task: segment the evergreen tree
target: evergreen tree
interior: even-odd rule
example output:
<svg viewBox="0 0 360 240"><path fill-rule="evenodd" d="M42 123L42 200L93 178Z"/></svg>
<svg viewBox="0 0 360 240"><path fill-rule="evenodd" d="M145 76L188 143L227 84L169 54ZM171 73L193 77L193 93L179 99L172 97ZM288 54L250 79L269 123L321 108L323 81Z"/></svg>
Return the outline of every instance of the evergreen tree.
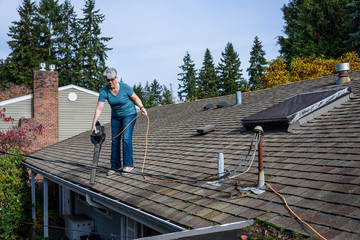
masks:
<svg viewBox="0 0 360 240"><path fill-rule="evenodd" d="M348 3L344 9L343 11L344 11L346 21L343 26L348 29L349 35L348 39L344 40L344 44L350 46L352 51L356 51L360 56L360 0L355 0L353 1Z"/></svg>
<svg viewBox="0 0 360 240"><path fill-rule="evenodd" d="M36 16L37 9L35 3L30 0L23 0L21 5L19 6L18 11L20 17L19 21L12 22L13 25L9 27L9 31L8 35L12 40L7 42L11 50L7 60L9 73L11 82L17 84L24 84L27 86L32 86L33 78L33 70L38 69L39 63L43 61L40 54L39 43L39 32L34 20Z"/></svg>
<svg viewBox="0 0 360 240"><path fill-rule="evenodd" d="M344 36L347 36L347 29L343 27L344 21L344 12L340 10L348 3L353 0L339 0L335 1L331 0L318 1L308 0L292 0L282 8L284 15L285 23L284 32L288 37L278 36L278 42L281 48L280 52L285 58L289 65L294 57L307 57L314 54L318 56L322 55L331 58L338 58L344 53L350 50L349 46L343 44Z"/></svg>
<svg viewBox="0 0 360 240"><path fill-rule="evenodd" d="M142 103L144 104L146 103L145 94L144 90L140 82L139 85L134 84L133 89L133 90L137 96L141 99Z"/></svg>
<svg viewBox="0 0 360 240"><path fill-rule="evenodd" d="M2 87L3 88L8 88L12 82L11 79L9 68L9 66L8 59L2 60L4 59L0 59L0 91Z"/></svg>
<svg viewBox="0 0 360 240"><path fill-rule="evenodd" d="M162 90L163 88L162 95L161 105L172 104L173 104L173 93L172 84L170 84L170 89L167 88L166 85L163 85Z"/></svg>
<svg viewBox="0 0 360 240"><path fill-rule="evenodd" d="M147 81L144 88L144 99L143 103L146 108L152 107L151 102L150 95L151 97L151 90L149 82Z"/></svg>
<svg viewBox="0 0 360 240"><path fill-rule="evenodd" d="M162 96L161 94L163 89L162 88L162 87L156 79L155 78L150 87L150 98L151 106L159 106L161 104Z"/></svg>
<svg viewBox="0 0 360 240"><path fill-rule="evenodd" d="M61 19L60 18L61 23L58 27L57 37L58 41L56 52L57 57L58 61L56 66L59 73L59 85L62 86L70 84L77 84L81 79L80 70L81 68L79 62L75 58L75 53L79 51L78 41L80 33L80 31L77 20L77 17L73 7L70 2L70 0L65 0L64 4L61 5L60 13Z"/></svg>
<svg viewBox="0 0 360 240"><path fill-rule="evenodd" d="M179 78L177 79L180 81L178 95L181 102L183 98L187 101L191 101L196 99L196 72L195 65L192 60L190 54L189 55L188 51L183 59L184 64L178 67L181 68L183 72L178 74Z"/></svg>
<svg viewBox="0 0 360 240"><path fill-rule="evenodd" d="M105 37L101 37L101 30L99 25L103 22L105 18L103 14L99 14L99 10L95 10L95 0L86 0L85 5L83 12L84 18L79 20L81 31L79 46L79 51L77 54L76 58L81 64L82 74L82 78L80 84L82 86L95 91L100 91L103 85L105 85L105 80L102 75L102 73L105 68L105 61L107 58L106 50L107 51L112 49L107 48L106 42L112 39L111 38Z"/></svg>
<svg viewBox="0 0 360 240"><path fill-rule="evenodd" d="M225 48L225 52L222 52L222 57L218 66L217 70L219 74L220 82L220 91L221 95L225 95L232 94L236 93L237 91L244 90L246 83L242 76L242 69L240 69L241 62L238 55L235 51L233 47L232 43L229 42Z"/></svg>
<svg viewBox="0 0 360 240"><path fill-rule="evenodd" d="M57 38L57 34L62 22L61 19L62 15L60 13L60 6L57 0L41 0L38 7L37 16L35 19L35 23L37 27L40 34L39 45L41 50L40 54L47 64L53 64L58 65L57 57L56 55L56 51L58 47L59 42Z"/></svg>
<svg viewBox="0 0 360 240"><path fill-rule="evenodd" d="M200 99L218 96L219 94L218 90L219 80L218 76L217 76L211 53L209 49L207 48L205 52L205 54L202 68L200 69L197 87L198 92L197 95Z"/></svg>
<svg viewBox="0 0 360 240"><path fill-rule="evenodd" d="M266 66L265 52L262 48L262 45L257 35L254 40L254 43L252 49L250 53L250 67L246 70L249 74L249 82L250 88L251 90L263 88L263 84L256 80L264 74L265 64Z"/></svg>

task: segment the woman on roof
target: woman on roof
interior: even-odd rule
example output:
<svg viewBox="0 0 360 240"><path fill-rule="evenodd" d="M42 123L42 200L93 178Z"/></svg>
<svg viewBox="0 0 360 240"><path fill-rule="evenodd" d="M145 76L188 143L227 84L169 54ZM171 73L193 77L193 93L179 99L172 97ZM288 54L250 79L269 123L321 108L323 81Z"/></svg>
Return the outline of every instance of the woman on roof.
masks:
<svg viewBox="0 0 360 240"><path fill-rule="evenodd" d="M136 119L131 123L120 136L115 138L137 115L135 104L140 108L141 112L144 116L147 116L147 112L140 99L134 92L131 87L124 83L118 81L116 68L108 68L104 71L103 75L107 82L107 85L103 87L100 92L96 109L94 115L92 126L92 131L96 131L95 125L101 114L106 99L111 107L111 125L112 139L113 137L111 148L111 169L107 173L107 177L113 174L117 171L122 171L123 175L132 171L134 167L133 162L133 152L132 137ZM123 137L123 142L122 146L123 150L123 164L121 164L121 136Z"/></svg>

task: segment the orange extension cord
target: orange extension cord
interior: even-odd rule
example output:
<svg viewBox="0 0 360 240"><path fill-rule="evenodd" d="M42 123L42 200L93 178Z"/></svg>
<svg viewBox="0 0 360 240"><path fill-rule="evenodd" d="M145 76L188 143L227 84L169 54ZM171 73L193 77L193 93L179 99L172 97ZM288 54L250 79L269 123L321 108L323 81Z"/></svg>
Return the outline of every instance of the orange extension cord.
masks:
<svg viewBox="0 0 360 240"><path fill-rule="evenodd" d="M300 221L307 226L322 239L326 240L328 240L319 233L312 227L306 222L303 220L291 209L286 200L285 197L275 190L269 183L265 182L266 185L277 195L283 200L288 210ZM258 182L255 180L240 178L235 178L236 180L249 181L254 182ZM246 194L245 196L247 196Z"/></svg>
<svg viewBox="0 0 360 240"><path fill-rule="evenodd" d="M283 200L288 210L301 222L307 226L323 240L328 240L324 237L306 222L303 220L291 209L286 200L285 197L275 190L269 183L265 182L266 185L277 195ZM144 170L146 159L148 144L148 135L150 123L149 117L147 115L147 128L145 142L145 149L144 156L141 173L144 173ZM144 179L151 182L180 182L183 180L156 180L150 179L143 175ZM130 124L142 114L138 114L124 129L124 130L114 137L106 140L112 140L121 135ZM234 179L239 180L255 182L257 182L257 181L249 179L238 178L234 178ZM245 197L249 195L250 194L245 194L240 197ZM206 178L204 178L199 178L195 180L202 180Z"/></svg>

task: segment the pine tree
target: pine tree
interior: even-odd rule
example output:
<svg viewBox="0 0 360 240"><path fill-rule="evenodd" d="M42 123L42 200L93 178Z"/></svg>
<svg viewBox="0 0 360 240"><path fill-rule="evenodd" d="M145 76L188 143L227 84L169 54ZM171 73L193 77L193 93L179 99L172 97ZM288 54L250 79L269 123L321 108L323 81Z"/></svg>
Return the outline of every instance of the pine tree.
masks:
<svg viewBox="0 0 360 240"><path fill-rule="evenodd" d="M165 86L167 85L163 85L162 90L163 88L162 95L161 105L172 104L173 104L173 93L172 84L170 84L170 89Z"/></svg>
<svg viewBox="0 0 360 240"><path fill-rule="evenodd" d="M257 35L254 40L254 43L252 49L250 53L250 67L246 70L249 74L249 82L250 88L251 90L263 88L263 84L259 81L256 80L263 75L266 63L267 63L265 57L265 52L262 48L262 45Z"/></svg>
<svg viewBox="0 0 360 240"><path fill-rule="evenodd" d="M343 44L344 36L347 36L347 29L343 27L344 21L344 12L340 10L349 2L353 0L339 0L335 1L331 0L318 1L308 0L292 0L282 8L284 15L285 23L284 32L288 37L278 36L278 42L281 48L280 52L285 58L288 65L290 64L292 59L296 57L307 57L312 55L328 57L329 58L338 58L344 53L350 50L349 46Z"/></svg>
<svg viewBox="0 0 360 240"><path fill-rule="evenodd" d="M12 82L11 79L9 68L9 64L8 59L2 60L4 59L0 59L0 90L1 92L1 88L8 88Z"/></svg>
<svg viewBox="0 0 360 240"><path fill-rule="evenodd" d="M352 51L356 51L360 56L360 0L355 0L353 1L348 3L344 9L343 11L344 11L346 21L343 25L344 27L348 29L349 36L344 42L345 45L349 45L350 46Z"/></svg>
<svg viewBox="0 0 360 240"><path fill-rule="evenodd" d="M47 64L53 64L58 65L56 53L58 46L59 42L57 38L57 34L62 22L61 20L60 7L58 0L41 0L38 7L37 16L35 19L35 23L40 33L40 38L39 45L41 50L40 54Z"/></svg>
<svg viewBox="0 0 360 240"><path fill-rule="evenodd" d="M195 65L192 60L190 54L189 55L188 51L183 59L184 64L178 67L181 68L183 72L178 74L179 78L177 79L180 81L178 94L180 101L183 101L183 97L186 101L191 101L196 99L196 72Z"/></svg>
<svg viewBox="0 0 360 240"><path fill-rule="evenodd" d="M218 90L219 80L218 76L217 76L211 53L209 49L207 48L205 52L205 54L202 68L200 69L197 87L198 92L197 95L200 99L218 96L219 94Z"/></svg>
<svg viewBox="0 0 360 240"><path fill-rule="evenodd" d="M145 107L150 108L148 107L152 107L151 102L150 95L151 97L151 90L150 85L148 81L146 81L146 83L144 87L144 99L143 103Z"/></svg>
<svg viewBox="0 0 360 240"><path fill-rule="evenodd" d="M12 83L19 84L24 84L27 86L32 86L33 78L33 70L38 69L39 63L43 61L40 54L39 41L40 34L34 20L36 16L37 9L35 3L30 0L23 0L21 5L19 6L18 11L20 17L19 21L12 22L13 25L9 27L9 31L8 35L12 40L7 42L11 50L11 52L7 58L9 75Z"/></svg>
<svg viewBox="0 0 360 240"><path fill-rule="evenodd" d="M133 89L133 90L138 97L139 97L143 104L145 104L146 103L145 94L144 90L140 82L139 85L134 84Z"/></svg>
<svg viewBox="0 0 360 240"><path fill-rule="evenodd" d="M105 37L101 37L101 30L99 25L104 21L105 17L103 14L99 14L99 10L95 10L95 0L86 0L85 5L83 12L84 18L79 20L81 31L79 47L79 51L77 54L76 58L81 64L82 74L82 78L80 84L82 86L95 91L100 91L103 85L105 85L105 80L102 76L102 73L105 68L105 61L107 57L106 51L111 50L111 49L107 47L106 42L112 39L111 38Z"/></svg>
<svg viewBox="0 0 360 240"><path fill-rule="evenodd" d="M159 106L161 104L162 96L161 94L163 89L162 88L162 87L156 79L153 79L155 80L151 83L150 90L150 97L151 105L154 106Z"/></svg>
<svg viewBox="0 0 360 240"><path fill-rule="evenodd" d="M219 74L220 82L220 91L221 95L225 95L232 94L236 93L237 91L244 90L246 83L242 76L242 69L240 69L241 62L238 55L235 51L233 47L232 43L229 42L225 48L225 52L222 52L222 57L218 66L217 70Z"/></svg>
<svg viewBox="0 0 360 240"><path fill-rule="evenodd" d="M57 70L59 73L59 85L62 86L70 84L77 84L81 79L80 70L80 66L75 58L75 53L79 51L78 41L80 33L80 31L77 20L77 17L73 7L70 2L70 0L65 0L64 4L61 5L60 14L61 18L60 20L61 22L58 27L57 37L58 41L56 52L57 60Z"/></svg>

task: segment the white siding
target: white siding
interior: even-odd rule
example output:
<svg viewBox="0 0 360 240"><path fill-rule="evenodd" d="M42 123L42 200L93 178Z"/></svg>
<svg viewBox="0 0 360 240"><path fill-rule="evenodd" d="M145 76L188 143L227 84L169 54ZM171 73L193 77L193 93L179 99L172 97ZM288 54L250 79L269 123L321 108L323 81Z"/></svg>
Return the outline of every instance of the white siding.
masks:
<svg viewBox="0 0 360 240"><path fill-rule="evenodd" d="M7 101L0 102L0 109L6 108L6 112L5 113L6 117L11 117L15 119L15 122L11 123L7 123L3 121L0 121L0 130L6 130L10 127L14 126L18 126L18 120L22 117L28 118L32 118L32 98L29 98L24 100L3 105L1 104Z"/></svg>
<svg viewBox="0 0 360 240"><path fill-rule="evenodd" d="M59 141L63 140L86 131L90 130L96 106L97 106L98 96L79 90L75 88L70 88L68 89L59 91ZM110 122L110 118L111 112L109 104L105 103L104 108L99 120L102 125L106 123ZM70 101L68 98L69 93L75 93L78 98L74 101Z"/></svg>
<svg viewBox="0 0 360 240"><path fill-rule="evenodd" d="M94 114L98 99L97 93L92 91L75 86L70 85L68 86L59 88L59 141L63 140L86 131L90 130ZM18 126L18 120L22 117L29 118L33 118L33 99L31 94L26 96L0 102L0 109L6 108L6 117L10 116L16 120L15 122L11 123L0 121L0 130L6 130L12 126ZM102 125L106 123L110 122L111 110L109 104L105 103L104 108L99 120ZM70 101L68 98L69 93L75 93L78 98L74 101Z"/></svg>

